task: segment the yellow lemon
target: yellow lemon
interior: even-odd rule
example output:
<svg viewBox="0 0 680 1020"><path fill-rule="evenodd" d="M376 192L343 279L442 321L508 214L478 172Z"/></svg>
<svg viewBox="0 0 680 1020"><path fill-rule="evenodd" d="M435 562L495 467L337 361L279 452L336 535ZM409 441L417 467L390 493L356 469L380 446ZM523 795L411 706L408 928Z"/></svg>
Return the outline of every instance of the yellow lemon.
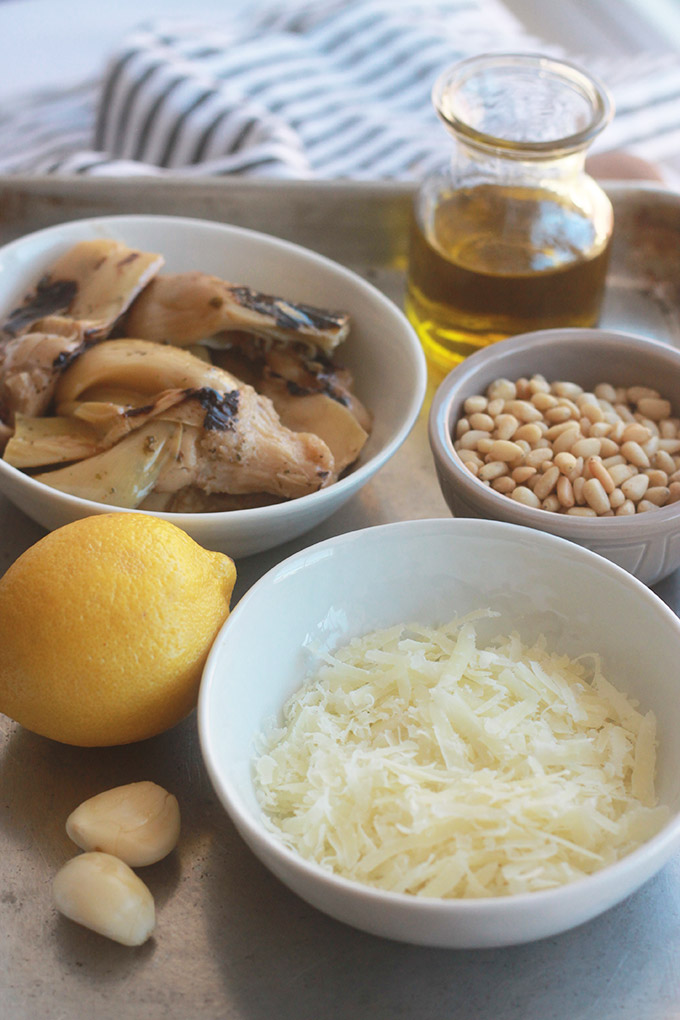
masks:
<svg viewBox="0 0 680 1020"><path fill-rule="evenodd" d="M25 551L0 580L0 710L30 730L70 745L99 746L130 743L161 733L183 719L195 705L203 665L216 634L227 617L236 576L234 564L226 555L205 550L179 528L161 519L139 513L111 513L78 520L52 532Z"/></svg>

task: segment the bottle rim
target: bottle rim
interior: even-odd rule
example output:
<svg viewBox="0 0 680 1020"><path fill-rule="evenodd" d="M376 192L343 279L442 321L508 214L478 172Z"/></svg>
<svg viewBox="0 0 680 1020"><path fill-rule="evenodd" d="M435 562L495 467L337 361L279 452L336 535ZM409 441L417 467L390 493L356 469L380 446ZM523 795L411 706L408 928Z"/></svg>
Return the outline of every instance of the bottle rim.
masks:
<svg viewBox="0 0 680 1020"><path fill-rule="evenodd" d="M523 159L543 159L577 152L586 148L609 123L614 115L614 103L606 85L577 65L565 60L528 53L493 53L468 58L453 65L439 75L432 88L432 102L439 117L456 136L468 144L487 151L492 150L512 158ZM591 114L589 122L577 132L547 140L517 140L480 131L453 112L450 101L460 89L474 77L489 70L533 70L541 77L570 87L589 103Z"/></svg>

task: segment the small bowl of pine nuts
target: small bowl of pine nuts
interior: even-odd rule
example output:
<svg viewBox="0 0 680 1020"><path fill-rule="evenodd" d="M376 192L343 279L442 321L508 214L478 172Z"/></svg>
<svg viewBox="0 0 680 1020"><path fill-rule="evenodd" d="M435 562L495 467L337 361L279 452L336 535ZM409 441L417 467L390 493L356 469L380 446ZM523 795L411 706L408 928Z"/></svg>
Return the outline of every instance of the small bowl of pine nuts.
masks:
<svg viewBox="0 0 680 1020"><path fill-rule="evenodd" d="M520 335L481 350L450 372L437 390L430 413L429 436L441 491L454 516L494 519L531 527L567 538L602 555L652 585L680 566L680 351L661 342L629 334L599 329L554 329Z"/></svg>

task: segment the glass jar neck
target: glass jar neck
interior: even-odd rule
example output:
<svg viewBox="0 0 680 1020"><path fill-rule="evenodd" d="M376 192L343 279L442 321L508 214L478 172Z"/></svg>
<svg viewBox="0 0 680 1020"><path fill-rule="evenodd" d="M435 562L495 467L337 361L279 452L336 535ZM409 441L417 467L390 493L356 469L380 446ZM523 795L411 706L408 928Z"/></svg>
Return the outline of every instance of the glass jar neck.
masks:
<svg viewBox="0 0 680 1020"><path fill-rule="evenodd" d="M526 157L516 151L512 155L494 149L468 145L465 140L457 138L451 160L451 167L459 184L466 180L471 184L476 182L483 183L488 181L514 183L522 182L524 186L539 185L558 188L567 185L585 173L586 147L565 154L561 152L549 153L539 159Z"/></svg>

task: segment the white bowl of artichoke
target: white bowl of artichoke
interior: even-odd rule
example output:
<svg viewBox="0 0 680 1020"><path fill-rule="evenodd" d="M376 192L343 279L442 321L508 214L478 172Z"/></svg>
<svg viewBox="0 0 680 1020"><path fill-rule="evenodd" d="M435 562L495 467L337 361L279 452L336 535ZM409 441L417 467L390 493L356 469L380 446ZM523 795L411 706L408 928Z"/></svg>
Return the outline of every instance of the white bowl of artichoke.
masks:
<svg viewBox="0 0 680 1020"><path fill-rule="evenodd" d="M339 508L395 453L412 428L425 395L426 369L418 340L399 308L358 275L310 251L260 233L203 220L135 215L82 220L51 227L7 244L0 253L0 489L16 506L49 530L89 514L123 510L148 512L172 520L205 546L240 558L304 534Z"/></svg>

